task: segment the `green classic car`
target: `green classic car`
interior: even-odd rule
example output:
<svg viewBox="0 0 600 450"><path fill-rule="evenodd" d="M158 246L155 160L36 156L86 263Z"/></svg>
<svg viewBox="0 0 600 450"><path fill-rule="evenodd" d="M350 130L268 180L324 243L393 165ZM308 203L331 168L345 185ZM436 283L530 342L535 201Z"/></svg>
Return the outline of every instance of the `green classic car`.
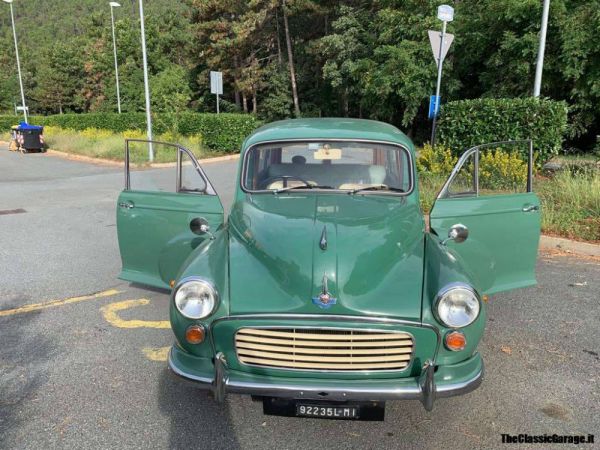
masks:
<svg viewBox="0 0 600 450"><path fill-rule="evenodd" d="M175 339L167 361L172 372L212 392L220 402L227 393L248 394L263 402L264 413L331 418L381 419L385 400L418 399L430 411L436 398L465 394L481 384L484 363L477 349L486 321L486 301L491 294L535 284L535 264L540 231L539 201L531 188L532 150L529 146L529 179L521 192L495 193L480 188L479 163L480 145L465 152L440 192L427 222L420 208L414 146L408 137L393 126L375 121L331 118L286 120L265 125L246 139L241 150L233 204L227 221L219 196L190 151L178 146L177 184L172 193L131 187L128 158L126 162L126 187L119 197L117 212L118 235L123 267L120 279L171 290L170 319Z"/></svg>

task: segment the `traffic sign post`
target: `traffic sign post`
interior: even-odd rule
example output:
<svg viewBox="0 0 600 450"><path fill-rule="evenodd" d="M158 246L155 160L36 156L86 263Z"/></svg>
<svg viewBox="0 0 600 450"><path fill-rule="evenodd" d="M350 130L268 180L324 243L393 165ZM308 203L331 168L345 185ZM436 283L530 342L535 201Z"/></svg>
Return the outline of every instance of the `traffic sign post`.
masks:
<svg viewBox="0 0 600 450"><path fill-rule="evenodd" d="M453 20L454 9L450 6L446 5L442 5L438 7L438 19L442 21L443 25L441 33L433 31L428 32L438 71L437 75L436 94L430 100L430 118L433 112L432 132L431 137L431 146L435 147L436 119L439 111L440 101L440 94L442 73L443 61L453 40L454 36L446 33L447 23ZM433 111L432 110L432 102L433 104Z"/></svg>
<svg viewBox="0 0 600 450"><path fill-rule="evenodd" d="M440 56L442 62L443 62L454 39L454 34L446 33L443 40L443 47L441 47L442 39L442 32L429 30L428 33L434 58L436 62L436 65L439 69L440 60ZM441 55L440 52L440 46L441 48Z"/></svg>
<svg viewBox="0 0 600 450"><path fill-rule="evenodd" d="M223 94L222 72L214 71L210 72L211 93L216 95L216 104L217 114L221 113L220 112L219 99L219 95Z"/></svg>

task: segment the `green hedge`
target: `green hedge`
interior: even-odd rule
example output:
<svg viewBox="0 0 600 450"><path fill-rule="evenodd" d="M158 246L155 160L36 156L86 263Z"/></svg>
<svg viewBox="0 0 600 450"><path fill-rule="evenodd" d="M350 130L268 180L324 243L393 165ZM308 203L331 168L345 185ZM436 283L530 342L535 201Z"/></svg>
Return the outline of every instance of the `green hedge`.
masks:
<svg viewBox="0 0 600 450"><path fill-rule="evenodd" d="M479 99L450 102L442 106L439 123L438 134L438 141L449 147L456 154L460 154L463 150L476 145L497 141L524 139L533 139L538 164L542 163L559 152L567 126L567 107L565 103L546 99L526 98L502 99L486 99Z"/></svg>
<svg viewBox="0 0 600 450"><path fill-rule="evenodd" d="M245 114L232 114L228 113L218 114L203 114L185 113L177 116L176 130L183 135L201 134L204 143L208 148L217 150L221 149L239 149L245 137L246 137L262 124L253 115Z"/></svg>
<svg viewBox="0 0 600 450"><path fill-rule="evenodd" d="M200 133L205 146L211 150L218 151L233 151L239 149L245 137L262 124L254 115L246 114L227 114L191 113L176 114L153 114L153 130L155 134L160 134L170 131L186 136ZM31 116L29 122L36 125L49 126L54 126L66 129L81 130L92 128L104 129L116 132L122 132L128 130L146 130L146 118L144 113L90 113L88 114L69 114L46 116ZM21 120L21 116L0 116L0 130L7 130Z"/></svg>

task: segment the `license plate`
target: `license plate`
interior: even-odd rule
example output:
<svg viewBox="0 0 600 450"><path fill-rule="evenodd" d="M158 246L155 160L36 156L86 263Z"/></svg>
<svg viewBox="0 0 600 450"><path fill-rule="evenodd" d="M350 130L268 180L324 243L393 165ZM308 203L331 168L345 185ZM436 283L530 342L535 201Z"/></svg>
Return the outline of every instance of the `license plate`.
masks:
<svg viewBox="0 0 600 450"><path fill-rule="evenodd" d="M356 406L340 406L322 405L296 404L296 415L302 417L326 418L335 419L359 419L359 408Z"/></svg>
<svg viewBox="0 0 600 450"><path fill-rule="evenodd" d="M385 407L385 402L331 402L314 400L292 399L287 399L268 397L261 397L263 404L263 413L269 415L293 417L344 420L377 421L384 421Z"/></svg>

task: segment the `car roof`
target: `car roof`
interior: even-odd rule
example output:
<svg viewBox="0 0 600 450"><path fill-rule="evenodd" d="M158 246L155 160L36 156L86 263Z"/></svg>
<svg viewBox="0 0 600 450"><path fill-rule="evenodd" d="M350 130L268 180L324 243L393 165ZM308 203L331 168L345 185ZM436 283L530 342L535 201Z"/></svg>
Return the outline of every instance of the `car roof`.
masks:
<svg viewBox="0 0 600 450"><path fill-rule="evenodd" d="M339 118L305 118L278 121L267 124L254 131L245 141L242 148L244 150L253 145L263 142L305 139L310 140L317 139L348 139L381 141L400 144L413 151L413 144L406 135L394 126L383 122L361 119Z"/></svg>

